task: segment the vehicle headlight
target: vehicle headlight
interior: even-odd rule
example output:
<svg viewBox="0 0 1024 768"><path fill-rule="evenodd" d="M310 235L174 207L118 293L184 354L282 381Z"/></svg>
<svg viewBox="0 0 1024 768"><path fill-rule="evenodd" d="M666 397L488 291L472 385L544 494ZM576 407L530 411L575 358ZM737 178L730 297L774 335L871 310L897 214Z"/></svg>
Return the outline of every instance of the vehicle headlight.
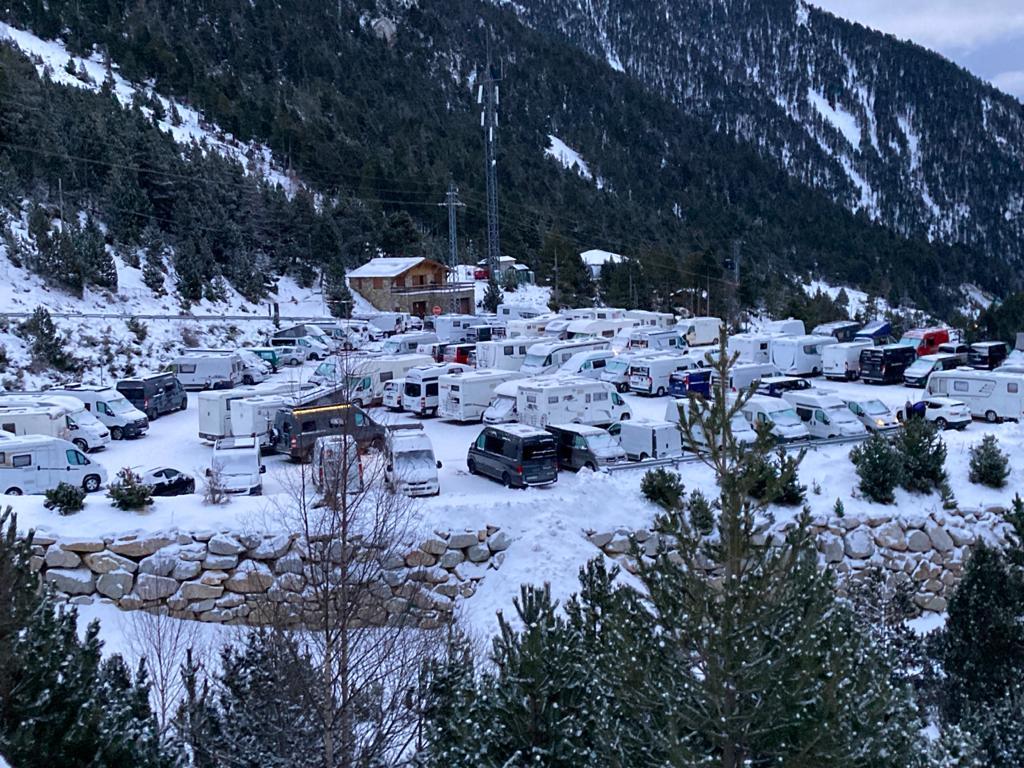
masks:
<svg viewBox="0 0 1024 768"><path fill-rule="evenodd" d="M880 427L884 426L885 424L884 420L880 419L876 419L876 425Z"/></svg>

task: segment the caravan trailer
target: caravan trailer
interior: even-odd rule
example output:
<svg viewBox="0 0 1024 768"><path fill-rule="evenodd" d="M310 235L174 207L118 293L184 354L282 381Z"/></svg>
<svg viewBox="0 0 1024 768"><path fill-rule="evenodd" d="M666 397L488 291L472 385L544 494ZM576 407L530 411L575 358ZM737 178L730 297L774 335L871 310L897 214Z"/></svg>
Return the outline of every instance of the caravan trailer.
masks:
<svg viewBox="0 0 1024 768"><path fill-rule="evenodd" d="M68 433L67 439L83 451L90 452L104 449L109 443L111 439L109 430L87 409L82 401L72 396L46 392L38 394L22 394L6 393L0 394L0 409L23 406L32 408L39 407L55 407L64 409Z"/></svg>
<svg viewBox="0 0 1024 768"><path fill-rule="evenodd" d="M68 421L68 409L62 406L37 404L33 405L12 405L0 407L0 430L18 436L35 435L59 438L71 442L72 433ZM84 446L76 445L76 449L83 450Z"/></svg>
<svg viewBox="0 0 1024 768"><path fill-rule="evenodd" d="M62 482L80 487L87 492L96 492L107 482L107 473L103 466L88 458L77 448L66 440L49 436L27 435L0 440L0 487L5 495L42 494L57 487Z"/></svg>
<svg viewBox="0 0 1024 768"><path fill-rule="evenodd" d="M446 374L439 377L438 414L442 419L463 422L482 420L484 414L495 397L495 392L499 385L525 378L525 375L518 371L491 369L477 369L458 374Z"/></svg>
<svg viewBox="0 0 1024 768"><path fill-rule="evenodd" d="M956 398L966 404L970 409L972 416L982 418L991 423L1008 419L1020 421L1024 413L1024 374L959 368L951 371L937 371L930 376L927 385L927 392L932 395Z"/></svg>
<svg viewBox="0 0 1024 768"><path fill-rule="evenodd" d="M308 392L314 389L308 385L301 387L292 383L273 383L252 387L241 387L229 390L218 390L199 393L197 397L198 427L198 435L201 440L212 442L222 438L237 436L232 427L232 405L234 401L254 396L297 393L301 390Z"/></svg>
<svg viewBox="0 0 1024 768"><path fill-rule="evenodd" d="M585 351L610 349L610 342L606 339L578 339L574 340L541 342L531 345L528 349L527 356L520 370L525 374L535 376L554 372L576 353Z"/></svg>
<svg viewBox="0 0 1024 768"><path fill-rule="evenodd" d="M687 342L676 330L649 328L636 328L623 331L614 338L612 342L613 349L619 352L627 350L635 351L642 350L660 350L664 351L687 348Z"/></svg>
<svg viewBox="0 0 1024 768"><path fill-rule="evenodd" d="M410 369L406 372L401 404L404 411L418 415L424 416L428 414L436 416L439 408L439 378L443 375L454 375L461 374L469 370L468 366L451 363L440 363L442 364L418 366Z"/></svg>
<svg viewBox="0 0 1024 768"><path fill-rule="evenodd" d="M437 344L440 340L436 334L427 332L411 332L394 335L383 343L382 350L384 355L393 356L416 353L420 344Z"/></svg>
<svg viewBox="0 0 1024 768"><path fill-rule="evenodd" d="M872 342L866 338L852 341L827 345L822 352L822 373L827 379L848 381L857 379L860 374L860 353L862 349L872 346Z"/></svg>
<svg viewBox="0 0 1024 768"><path fill-rule="evenodd" d="M800 335L802 336L780 337L773 339L770 346L771 361L782 375L799 376L815 376L821 373L823 366L823 351L826 347L837 343L833 336Z"/></svg>
<svg viewBox="0 0 1024 768"><path fill-rule="evenodd" d="M724 331L723 327L724 323L720 318L712 317L693 317L679 321L680 332L690 346L698 346L714 344L718 344Z"/></svg>
<svg viewBox="0 0 1024 768"><path fill-rule="evenodd" d="M730 357L737 356L738 361L758 363L769 363L771 359L771 343L774 339L783 337L779 334L759 333L742 333L733 335L728 338L727 350Z"/></svg>
<svg viewBox="0 0 1024 768"><path fill-rule="evenodd" d="M539 305L520 303L503 303L498 305L496 312L498 318L506 322L524 319L531 319L548 313L550 311L546 307Z"/></svg>
<svg viewBox="0 0 1024 768"><path fill-rule="evenodd" d="M475 315L450 314L442 314L425 319L424 330L435 334L439 341L449 343L459 343L468 341L469 329L480 321Z"/></svg>
<svg viewBox="0 0 1024 768"><path fill-rule="evenodd" d="M603 426L631 418L631 410L611 385L589 379L574 377L553 377L545 379L536 379L519 382L516 406L518 422L543 428L549 424L576 423Z"/></svg>
<svg viewBox="0 0 1024 768"><path fill-rule="evenodd" d="M627 310L624 314L625 318L637 321L637 326L645 328L668 329L674 329L678 321L673 313L642 310Z"/></svg>
<svg viewBox="0 0 1024 768"><path fill-rule="evenodd" d="M791 318L775 320L764 323L761 328L762 332L766 333L793 336L799 336L806 335L805 325L802 320Z"/></svg>
<svg viewBox="0 0 1024 768"><path fill-rule="evenodd" d="M175 375L186 390L230 389L242 383L245 368L240 356L232 353L188 353L177 356L165 369Z"/></svg>

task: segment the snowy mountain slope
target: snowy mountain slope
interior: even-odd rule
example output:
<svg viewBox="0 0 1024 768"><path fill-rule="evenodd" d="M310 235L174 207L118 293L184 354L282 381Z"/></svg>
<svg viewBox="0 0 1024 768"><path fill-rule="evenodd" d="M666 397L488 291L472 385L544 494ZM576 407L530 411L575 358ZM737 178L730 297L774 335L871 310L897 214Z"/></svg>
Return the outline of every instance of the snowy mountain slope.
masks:
<svg viewBox="0 0 1024 768"><path fill-rule="evenodd" d="M267 146L254 142L241 142L204 117L200 112L184 103L161 96L150 86L130 82L119 74L116 62L105 62L100 54L95 52L87 58L73 55L60 40L44 40L28 31L0 22L0 42L8 41L35 61L39 75L59 84L98 92L109 77L111 90L123 107L128 107L137 99L160 102L165 116L157 121L159 128L182 144L195 144L207 151L214 151L241 164L247 172L261 176L270 184L279 185L291 196L299 185L295 178L283 170ZM153 118L153 107L143 105L142 109L148 118Z"/></svg>

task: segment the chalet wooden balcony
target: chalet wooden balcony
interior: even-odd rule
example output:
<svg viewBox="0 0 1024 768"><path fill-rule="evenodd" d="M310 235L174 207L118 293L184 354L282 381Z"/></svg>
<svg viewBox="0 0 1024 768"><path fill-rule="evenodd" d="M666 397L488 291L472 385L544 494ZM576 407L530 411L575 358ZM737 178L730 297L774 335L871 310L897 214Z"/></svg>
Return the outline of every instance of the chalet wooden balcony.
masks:
<svg viewBox="0 0 1024 768"><path fill-rule="evenodd" d="M414 286L398 286L392 285L389 291L393 294L407 295L420 294L443 295L474 290L474 282L459 282L453 283L449 282L438 284L429 284Z"/></svg>

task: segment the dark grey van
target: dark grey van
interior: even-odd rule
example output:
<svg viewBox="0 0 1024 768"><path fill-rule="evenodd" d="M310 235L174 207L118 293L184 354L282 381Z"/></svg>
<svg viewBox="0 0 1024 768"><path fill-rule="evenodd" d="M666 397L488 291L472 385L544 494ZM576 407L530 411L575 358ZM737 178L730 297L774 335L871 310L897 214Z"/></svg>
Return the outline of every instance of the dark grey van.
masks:
<svg viewBox="0 0 1024 768"><path fill-rule="evenodd" d="M556 482L558 470L555 439L551 434L543 430L520 424L506 424L486 427L469 448L467 459L467 467L470 473L485 475L501 482L504 486L522 488Z"/></svg>
<svg viewBox="0 0 1024 768"><path fill-rule="evenodd" d="M606 430L595 426L576 424L565 424L561 425L548 425L545 429L555 437L557 445L557 461L560 469L569 469L575 471L585 468L595 471L599 468L615 464L624 463L627 459L626 452L615 438Z"/></svg>
<svg viewBox="0 0 1024 768"><path fill-rule="evenodd" d="M117 383L116 388L132 405L144 413L151 422L163 414L186 410L188 405L187 395L183 386L173 373L165 372L136 378L123 379Z"/></svg>
<svg viewBox="0 0 1024 768"><path fill-rule="evenodd" d="M382 449L387 429L376 422L359 407L349 404L323 404L298 406L282 409L277 412L274 429L271 438L271 445L276 452L287 454L293 460L305 463L311 460L317 438L326 436L351 435L362 450L368 447Z"/></svg>

